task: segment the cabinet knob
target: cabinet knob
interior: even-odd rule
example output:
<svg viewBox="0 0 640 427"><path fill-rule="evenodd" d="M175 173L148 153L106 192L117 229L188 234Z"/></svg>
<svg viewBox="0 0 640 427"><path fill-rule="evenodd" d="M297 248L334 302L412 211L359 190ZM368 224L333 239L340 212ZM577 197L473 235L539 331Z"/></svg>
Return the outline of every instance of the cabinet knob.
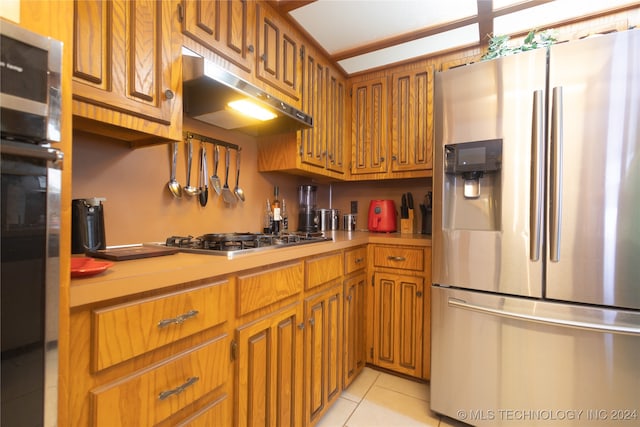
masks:
<svg viewBox="0 0 640 427"><path fill-rule="evenodd" d="M255 49L254 48L254 47L251 43L247 48L248 52L253 53Z"/></svg>
<svg viewBox="0 0 640 427"><path fill-rule="evenodd" d="M392 160L395 161L397 160L397 156L393 155L395 156L392 156Z"/></svg>
<svg viewBox="0 0 640 427"><path fill-rule="evenodd" d="M384 157L380 157L380 162L384 162L385 160L385 158Z"/></svg>
<svg viewBox="0 0 640 427"><path fill-rule="evenodd" d="M309 324L312 326L316 325L315 324L315 320L314 318L310 318L309 320Z"/></svg>
<svg viewBox="0 0 640 427"><path fill-rule="evenodd" d="M417 291L416 293L416 297L421 297L423 296L423 292L421 291Z"/></svg>
<svg viewBox="0 0 640 427"><path fill-rule="evenodd" d="M303 322L299 324L298 325L297 327L302 330L305 328L304 322Z"/></svg>
<svg viewBox="0 0 640 427"><path fill-rule="evenodd" d="M173 91L169 89L166 89L164 93L166 99L170 100L174 98L174 96L175 96Z"/></svg>
<svg viewBox="0 0 640 427"><path fill-rule="evenodd" d="M260 60L264 62L266 61L266 56L267 55L263 54L261 55L260 56Z"/></svg>

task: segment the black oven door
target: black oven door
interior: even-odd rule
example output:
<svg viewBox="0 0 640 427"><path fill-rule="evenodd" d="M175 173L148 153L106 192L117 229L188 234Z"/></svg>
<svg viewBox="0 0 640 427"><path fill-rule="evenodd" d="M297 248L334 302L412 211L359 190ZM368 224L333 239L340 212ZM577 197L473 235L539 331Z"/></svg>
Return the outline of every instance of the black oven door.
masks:
<svg viewBox="0 0 640 427"><path fill-rule="evenodd" d="M59 270L59 242L60 182L59 153L55 150L34 145L2 140L1 151L0 224L1 254L0 278L1 294L0 302L1 340L1 425L55 425L54 415L46 416L45 406L57 407L57 357Z"/></svg>

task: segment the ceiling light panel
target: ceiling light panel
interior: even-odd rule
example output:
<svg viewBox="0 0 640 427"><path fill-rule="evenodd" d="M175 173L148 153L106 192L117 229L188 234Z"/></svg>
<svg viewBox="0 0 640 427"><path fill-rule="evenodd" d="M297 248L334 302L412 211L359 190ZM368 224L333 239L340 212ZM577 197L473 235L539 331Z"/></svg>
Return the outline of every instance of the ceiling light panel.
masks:
<svg viewBox="0 0 640 427"><path fill-rule="evenodd" d="M494 18L494 34L501 35L510 34L537 29L543 29L547 25L610 9L621 6L637 4L637 1L621 0L583 0L579 1L571 0L557 0L520 11ZM508 0L503 1L508 4Z"/></svg>
<svg viewBox="0 0 640 427"><path fill-rule="evenodd" d="M474 44L479 42L479 31L477 23L445 32L397 45L354 57L339 61L338 64L349 74L355 73L367 69L379 67L409 59L423 56L437 52L467 45Z"/></svg>
<svg viewBox="0 0 640 427"><path fill-rule="evenodd" d="M439 0L318 0L295 10L289 13L330 55L353 48L407 33L477 15L477 0L469 0L445 1ZM363 19L363 10L366 10L366 19Z"/></svg>

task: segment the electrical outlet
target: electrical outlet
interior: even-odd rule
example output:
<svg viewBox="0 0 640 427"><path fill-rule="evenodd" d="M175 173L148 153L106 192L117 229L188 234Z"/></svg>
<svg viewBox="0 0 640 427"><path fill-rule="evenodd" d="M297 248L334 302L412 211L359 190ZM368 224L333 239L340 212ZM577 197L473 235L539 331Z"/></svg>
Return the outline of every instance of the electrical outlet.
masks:
<svg viewBox="0 0 640 427"><path fill-rule="evenodd" d="M352 214L356 214L358 211L358 202L356 201L352 201L350 202L351 206L350 213Z"/></svg>

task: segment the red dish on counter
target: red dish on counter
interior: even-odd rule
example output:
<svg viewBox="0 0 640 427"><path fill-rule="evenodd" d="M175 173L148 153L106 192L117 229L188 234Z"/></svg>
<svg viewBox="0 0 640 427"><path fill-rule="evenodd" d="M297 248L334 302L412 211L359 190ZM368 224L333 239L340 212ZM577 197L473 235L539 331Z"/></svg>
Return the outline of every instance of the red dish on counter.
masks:
<svg viewBox="0 0 640 427"><path fill-rule="evenodd" d="M95 275L105 271L112 266L113 266L113 262L103 261L99 261L92 258L84 257L72 257L71 260L71 277L82 277Z"/></svg>

